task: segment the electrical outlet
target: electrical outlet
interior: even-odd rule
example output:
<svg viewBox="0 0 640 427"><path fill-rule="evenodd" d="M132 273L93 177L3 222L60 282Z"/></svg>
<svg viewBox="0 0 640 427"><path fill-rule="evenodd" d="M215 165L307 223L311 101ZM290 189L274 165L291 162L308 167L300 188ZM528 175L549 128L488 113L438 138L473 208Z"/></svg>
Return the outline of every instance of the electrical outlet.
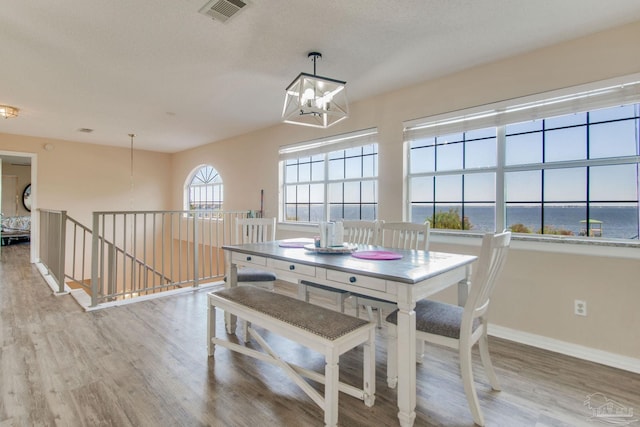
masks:
<svg viewBox="0 0 640 427"><path fill-rule="evenodd" d="M587 305L586 301L580 300L575 300L574 303L574 311L575 315L584 316L588 315L587 314Z"/></svg>

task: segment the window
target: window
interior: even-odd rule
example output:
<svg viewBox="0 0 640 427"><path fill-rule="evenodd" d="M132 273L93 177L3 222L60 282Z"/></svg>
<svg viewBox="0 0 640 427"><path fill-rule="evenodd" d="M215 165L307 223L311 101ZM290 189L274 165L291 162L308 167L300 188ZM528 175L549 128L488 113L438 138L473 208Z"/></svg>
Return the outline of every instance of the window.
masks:
<svg viewBox="0 0 640 427"><path fill-rule="evenodd" d="M432 227L483 232L510 228L513 232L575 236L638 239L640 227L640 103L639 82L626 84L619 96L623 100L635 100L625 104L616 101L614 88L590 91L591 102L584 101L583 93L578 93L582 103L574 106L572 96L562 96L558 102L541 101L518 108L506 106L493 109L486 107L481 111L454 118L409 123L405 128L405 139L409 153L408 164L409 208L412 222L431 221ZM535 109L530 119L522 112L528 108ZM558 104L566 100L568 104L563 111ZM552 105L547 116L545 105Z"/></svg>
<svg viewBox="0 0 640 427"><path fill-rule="evenodd" d="M215 168L209 165L205 165L197 168L194 172L185 189L185 205L188 210L200 209L221 210L223 207L223 184L222 179Z"/></svg>
<svg viewBox="0 0 640 427"><path fill-rule="evenodd" d="M280 148L280 155L283 180L282 184L283 190L282 217L285 221L314 223L327 220L354 219L372 220L377 218L378 204L377 188L378 168L378 146L376 142L377 130L372 129L320 140L316 140Z"/></svg>

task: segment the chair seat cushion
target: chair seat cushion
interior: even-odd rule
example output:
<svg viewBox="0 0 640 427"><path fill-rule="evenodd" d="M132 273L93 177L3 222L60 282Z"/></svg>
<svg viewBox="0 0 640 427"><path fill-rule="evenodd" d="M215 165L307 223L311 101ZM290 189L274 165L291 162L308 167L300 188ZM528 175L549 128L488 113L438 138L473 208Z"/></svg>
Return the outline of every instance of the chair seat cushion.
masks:
<svg viewBox="0 0 640 427"><path fill-rule="evenodd" d="M237 269L237 282L266 282L273 281L277 280L277 276L273 272L246 267ZM225 283L228 279L225 275L224 279Z"/></svg>
<svg viewBox="0 0 640 427"><path fill-rule="evenodd" d="M416 330L432 334L458 339L460 338L460 329L464 307L425 299L417 301L415 310L416 314ZM397 309L387 317L386 321L393 324L397 324ZM479 319L475 319L473 327L474 331L480 324Z"/></svg>
<svg viewBox="0 0 640 427"><path fill-rule="evenodd" d="M300 280L300 284L311 287L327 291L338 293L349 293L349 291L334 288L315 283L308 281L304 280Z"/></svg>

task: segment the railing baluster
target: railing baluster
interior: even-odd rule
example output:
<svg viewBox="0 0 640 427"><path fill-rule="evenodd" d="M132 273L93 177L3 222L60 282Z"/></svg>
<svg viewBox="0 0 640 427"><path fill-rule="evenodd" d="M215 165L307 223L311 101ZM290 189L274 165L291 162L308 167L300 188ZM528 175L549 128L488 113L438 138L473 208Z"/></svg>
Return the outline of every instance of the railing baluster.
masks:
<svg viewBox="0 0 640 427"><path fill-rule="evenodd" d="M40 209L40 243L38 257L63 291L66 279L75 287L81 286L91 294L91 305L96 306L106 302L178 288L186 285L196 287L207 281L220 280L224 274L224 255L220 247L233 241L235 219L246 216L246 211L229 212L196 210L192 211L120 212L93 212L92 228L87 227L60 212ZM66 250L64 246L67 239L73 239ZM89 271L87 271L87 257L91 258ZM65 229L68 221L72 228ZM64 265L69 265L67 275ZM71 259L67 262L66 251Z"/></svg>

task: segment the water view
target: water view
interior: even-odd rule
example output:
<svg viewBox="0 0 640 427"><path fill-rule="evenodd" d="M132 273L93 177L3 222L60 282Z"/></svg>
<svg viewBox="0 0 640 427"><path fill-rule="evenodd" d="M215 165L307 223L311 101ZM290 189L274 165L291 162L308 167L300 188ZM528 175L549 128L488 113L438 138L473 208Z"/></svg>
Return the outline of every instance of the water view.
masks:
<svg viewBox="0 0 640 427"><path fill-rule="evenodd" d="M638 209L634 206L590 206L590 219L598 221L593 224L593 228L601 226L602 230L602 237L609 238L638 239L639 222L638 215ZM579 236L585 230L586 206L544 206L544 224L556 230L565 230L572 233L572 235ZM535 233L540 232L542 221L542 211L541 207L523 206L507 207L506 221L508 228L518 223L523 225ZM493 231L495 227L494 208L485 206L467 206L464 213L472 226L471 230L476 231L488 232ZM417 206L413 208L412 214L413 222L418 222L431 216L432 212L430 207ZM450 206L440 205L437 209L447 211L451 208L460 211L458 206Z"/></svg>

